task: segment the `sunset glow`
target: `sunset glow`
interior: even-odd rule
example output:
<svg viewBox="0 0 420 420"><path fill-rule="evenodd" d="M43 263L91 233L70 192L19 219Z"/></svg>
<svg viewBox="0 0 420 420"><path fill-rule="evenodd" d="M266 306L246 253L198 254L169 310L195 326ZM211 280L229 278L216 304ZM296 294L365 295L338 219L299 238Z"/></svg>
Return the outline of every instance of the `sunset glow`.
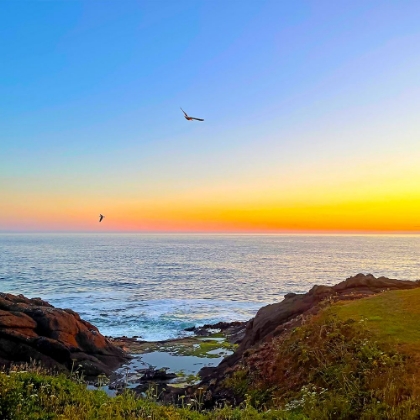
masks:
<svg viewBox="0 0 420 420"><path fill-rule="evenodd" d="M0 47L4 65L0 66L2 130L0 177L0 231L189 232L266 232L275 233L340 232L411 233L420 231L420 149L418 117L420 113L420 57L417 53L420 39L418 2L389 3L353 1L346 6L312 2L244 2L239 11L233 3L188 1L175 7L164 0L157 9L151 2L106 2L100 14L91 2L5 2L0 22L11 41ZM184 120L180 105L190 114L205 118L203 122ZM106 216L101 225L98 221L99 212ZM217 10L223 4L223 17Z"/></svg>

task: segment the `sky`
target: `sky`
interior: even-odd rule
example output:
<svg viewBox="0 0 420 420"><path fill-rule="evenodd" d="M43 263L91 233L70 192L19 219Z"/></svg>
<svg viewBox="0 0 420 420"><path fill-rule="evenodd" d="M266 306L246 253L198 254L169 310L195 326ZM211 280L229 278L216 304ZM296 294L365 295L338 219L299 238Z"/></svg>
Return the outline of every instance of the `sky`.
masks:
<svg viewBox="0 0 420 420"><path fill-rule="evenodd" d="M167 0L0 0L0 231L39 232L267 232L271 233L336 232L410 233L420 231L420 2L375 0L312 1L252 0ZM204 122L184 120L180 107L192 116L204 118ZM99 224L99 212L106 216Z"/></svg>

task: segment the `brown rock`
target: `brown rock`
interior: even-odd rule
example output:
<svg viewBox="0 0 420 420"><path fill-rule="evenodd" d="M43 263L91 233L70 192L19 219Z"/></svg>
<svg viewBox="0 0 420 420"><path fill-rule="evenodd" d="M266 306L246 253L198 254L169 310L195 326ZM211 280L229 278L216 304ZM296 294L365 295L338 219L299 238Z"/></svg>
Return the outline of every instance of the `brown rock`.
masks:
<svg viewBox="0 0 420 420"><path fill-rule="evenodd" d="M27 315L23 313L19 312L9 312L4 310L0 310L0 328L10 328L23 329L27 328L31 329L35 329L36 325L37 325L35 321Z"/></svg>
<svg viewBox="0 0 420 420"><path fill-rule="evenodd" d="M39 298L29 299L21 295L15 296L10 294L0 293L0 364L9 364L13 362L27 362L32 359L41 361L46 367L56 368L60 370L71 369L75 361L82 366L86 375L97 375L101 373L109 373L127 359L127 355L110 341L100 334L97 328L88 322L81 319L79 315L72 310L55 308L47 302L43 301Z"/></svg>

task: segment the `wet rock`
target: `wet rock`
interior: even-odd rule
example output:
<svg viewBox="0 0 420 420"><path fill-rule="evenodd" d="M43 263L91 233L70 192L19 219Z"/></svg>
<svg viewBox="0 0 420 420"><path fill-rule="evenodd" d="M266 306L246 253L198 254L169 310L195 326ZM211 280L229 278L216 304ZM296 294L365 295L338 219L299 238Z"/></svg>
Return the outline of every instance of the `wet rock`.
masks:
<svg viewBox="0 0 420 420"><path fill-rule="evenodd" d="M189 332L193 332L197 336L211 336L215 331L219 332L220 330L223 334L230 343L239 344L243 338L245 334L245 330L248 322L235 321L233 322L221 322L213 324L206 324L200 327L190 327L183 330Z"/></svg>
<svg viewBox="0 0 420 420"><path fill-rule="evenodd" d="M223 331L230 328L234 327L238 327L246 325L246 322L236 321L232 321L234 322L219 322L215 324L206 324L201 328L212 329L219 329Z"/></svg>
<svg viewBox="0 0 420 420"><path fill-rule="evenodd" d="M143 376L139 379L142 381L167 381L173 379L177 377L177 375L173 373L167 373L167 369L164 368L160 369L155 369L151 368L145 370Z"/></svg>

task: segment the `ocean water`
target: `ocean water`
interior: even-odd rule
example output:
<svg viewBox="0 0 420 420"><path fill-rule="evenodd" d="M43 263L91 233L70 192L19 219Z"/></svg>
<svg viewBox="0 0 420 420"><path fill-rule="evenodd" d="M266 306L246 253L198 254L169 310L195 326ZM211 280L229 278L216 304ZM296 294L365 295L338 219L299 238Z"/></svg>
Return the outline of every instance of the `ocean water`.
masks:
<svg viewBox="0 0 420 420"><path fill-rule="evenodd" d="M160 340L185 335L184 328L222 321L247 320L263 305L281 301L287 292L304 293L316 284L332 285L360 272L400 279L413 280L420 279L420 236L346 235L181 235L123 234L0 234L0 291L32 297L40 297L57 307L74 309L85 319L97 326L104 335L119 336L139 336L147 340Z"/></svg>

